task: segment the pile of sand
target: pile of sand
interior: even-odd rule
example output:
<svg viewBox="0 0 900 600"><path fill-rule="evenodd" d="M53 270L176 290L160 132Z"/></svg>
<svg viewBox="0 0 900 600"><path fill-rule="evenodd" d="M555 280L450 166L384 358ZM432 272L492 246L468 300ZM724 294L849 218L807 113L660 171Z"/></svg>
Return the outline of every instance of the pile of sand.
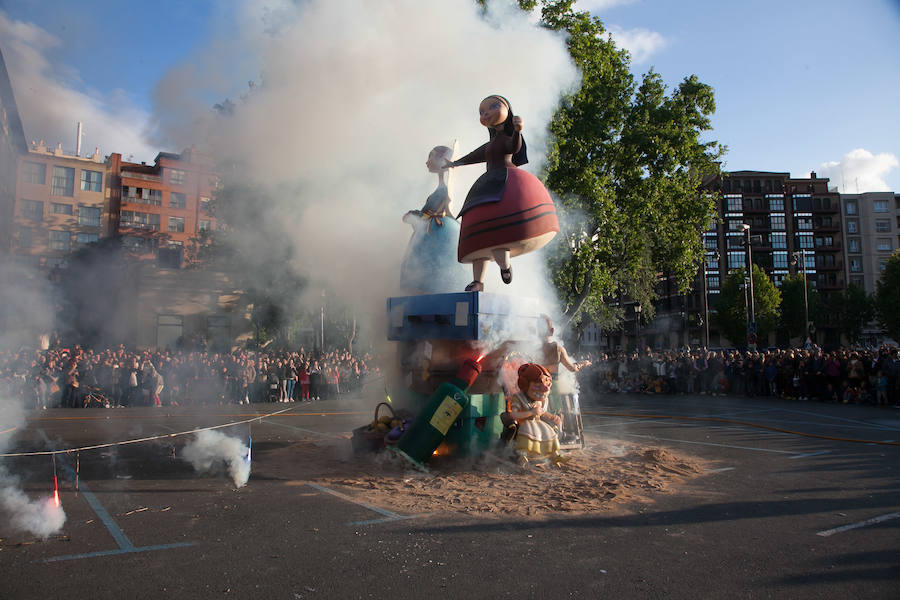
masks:
<svg viewBox="0 0 900 600"><path fill-rule="evenodd" d="M339 446L326 442L299 441L277 451L290 461L290 472L270 473L278 476L323 485L381 507L405 514L448 511L481 515L539 516L562 512L570 514L612 510L627 504L650 502L655 494L669 492L685 481L704 473L703 462L695 458L678 455L669 450L626 442L588 438L587 448L571 453L572 461L560 467L549 464L521 468L504 455L491 455L469 460L435 457L429 464L431 473L423 473L409 467L403 460L389 452L353 456L349 451L349 441ZM288 468L287 461L278 461L277 471Z"/></svg>

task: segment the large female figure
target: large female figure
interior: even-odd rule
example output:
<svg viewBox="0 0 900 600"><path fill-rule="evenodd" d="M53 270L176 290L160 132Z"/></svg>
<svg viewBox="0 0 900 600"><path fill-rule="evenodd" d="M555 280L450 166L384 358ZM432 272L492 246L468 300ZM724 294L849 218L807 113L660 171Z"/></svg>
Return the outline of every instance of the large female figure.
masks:
<svg viewBox="0 0 900 600"><path fill-rule="evenodd" d="M487 261L494 260L499 264L504 284L512 281L510 258L539 249L551 240L559 230L555 207L549 193L535 176L516 167L527 162L526 147L521 133L522 123L521 118L514 116L508 101L501 96L493 95L482 100L479 108L480 122L489 130L489 142L458 160L446 163L451 167L485 162L488 170L473 185L459 214L462 224L457 254L459 262L473 264L473 281L466 287L466 291L482 291Z"/></svg>

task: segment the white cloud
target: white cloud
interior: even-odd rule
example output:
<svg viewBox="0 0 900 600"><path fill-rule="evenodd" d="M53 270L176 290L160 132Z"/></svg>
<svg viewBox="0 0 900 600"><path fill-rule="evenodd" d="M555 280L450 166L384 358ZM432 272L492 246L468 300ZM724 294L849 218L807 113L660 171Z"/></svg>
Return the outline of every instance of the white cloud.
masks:
<svg viewBox="0 0 900 600"><path fill-rule="evenodd" d="M640 64L645 62L654 54L666 46L667 42L664 36L657 32L642 28L629 29L627 30L617 26L609 26L608 29L612 38L618 46L627 50L631 55L633 64Z"/></svg>
<svg viewBox="0 0 900 600"><path fill-rule="evenodd" d="M838 190L843 193L861 193L877 191L890 191L890 187L886 182L884 178L889 172L900 165L897 156L891 153L882 153L875 155L865 149L859 148L851 151L845 155L838 161L825 162L820 165L818 175L830 178L832 182L837 184Z"/></svg>
<svg viewBox="0 0 900 600"><path fill-rule="evenodd" d="M62 45L60 39L34 24L12 20L0 10L0 38L17 105L28 140L44 140L49 147L61 143L68 154L75 150L76 122L83 122L83 154L90 154L96 146L104 153L119 152L126 156L132 154L141 159L152 159L156 153L146 141L144 135L148 120L147 113L135 107L122 91L117 90L104 94L82 83L77 72L52 63L47 57L47 52Z"/></svg>

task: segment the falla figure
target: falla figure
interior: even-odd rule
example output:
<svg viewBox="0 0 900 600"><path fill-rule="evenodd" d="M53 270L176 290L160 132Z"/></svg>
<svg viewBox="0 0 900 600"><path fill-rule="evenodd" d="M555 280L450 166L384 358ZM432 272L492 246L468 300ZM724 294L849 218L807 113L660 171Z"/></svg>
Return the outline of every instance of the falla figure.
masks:
<svg viewBox="0 0 900 600"><path fill-rule="evenodd" d="M430 151L425 167L439 178L437 187L427 198L421 210L410 210L401 219L414 229L401 267L400 287L409 294L433 293L447 293L458 289L466 282L465 268L453 256L458 244L460 225L448 208L451 200L448 190L446 163L451 159L454 150L447 146L436 146Z"/></svg>
<svg viewBox="0 0 900 600"><path fill-rule="evenodd" d="M479 107L480 123L488 129L489 141L469 154L455 161L447 161L445 166L452 167L486 162L486 171L473 185L458 216L462 218L457 255L459 263L472 263L473 281L466 287L466 291L483 291L487 263L493 260L499 265L502 282L509 284L512 280L511 258L540 249L560 231L555 206L548 192L537 177L517 167L528 163L526 146L522 134L522 119L514 114L507 99L498 95L491 95L482 100Z"/></svg>

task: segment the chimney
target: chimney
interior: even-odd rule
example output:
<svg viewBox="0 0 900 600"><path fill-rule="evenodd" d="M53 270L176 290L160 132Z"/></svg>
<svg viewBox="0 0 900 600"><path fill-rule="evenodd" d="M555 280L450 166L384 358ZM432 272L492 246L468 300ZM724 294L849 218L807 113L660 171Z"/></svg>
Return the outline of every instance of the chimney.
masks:
<svg viewBox="0 0 900 600"><path fill-rule="evenodd" d="M815 171L811 171L810 174L810 178L813 179L817 179L817 175Z"/></svg>
<svg viewBox="0 0 900 600"><path fill-rule="evenodd" d="M81 153L82 135L82 122L78 121L77 124L76 148L75 155L76 157L80 157Z"/></svg>

